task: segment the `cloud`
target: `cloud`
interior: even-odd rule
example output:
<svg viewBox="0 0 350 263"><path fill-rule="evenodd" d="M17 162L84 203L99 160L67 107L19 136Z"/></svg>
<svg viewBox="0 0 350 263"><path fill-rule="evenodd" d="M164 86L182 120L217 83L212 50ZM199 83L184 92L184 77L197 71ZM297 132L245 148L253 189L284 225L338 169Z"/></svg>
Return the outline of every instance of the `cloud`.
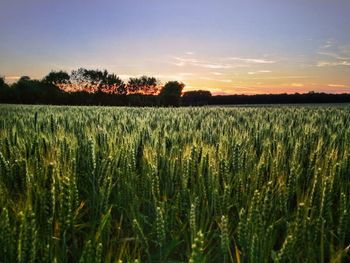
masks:
<svg viewBox="0 0 350 263"><path fill-rule="evenodd" d="M341 55L331 52L328 52L321 51L317 52L317 54L331 57L336 59L343 60L350 60L350 57L341 56Z"/></svg>
<svg viewBox="0 0 350 263"><path fill-rule="evenodd" d="M318 67L342 66L350 66L350 45L341 45L337 44L334 40L329 40L322 46L321 46L317 52L317 54L323 57L328 57L327 61L323 59L318 61L316 65Z"/></svg>
<svg viewBox="0 0 350 263"><path fill-rule="evenodd" d="M346 85L338 84L328 84L328 87L346 87Z"/></svg>
<svg viewBox="0 0 350 263"><path fill-rule="evenodd" d="M193 65L198 63L200 62L196 59L192 58L174 57L172 58L176 61L175 62L171 62L171 64L175 65L180 67L185 66L189 64L189 65Z"/></svg>
<svg viewBox="0 0 350 263"><path fill-rule="evenodd" d="M220 79L208 77L199 77L199 79L204 80L210 81L221 82L226 83L230 83L233 81L230 79Z"/></svg>
<svg viewBox="0 0 350 263"><path fill-rule="evenodd" d="M211 69L227 69L232 68L232 65L228 64L218 63L209 61L199 60L194 58L174 57L172 58L176 61L170 63L172 64L180 67L188 65Z"/></svg>
<svg viewBox="0 0 350 263"><path fill-rule="evenodd" d="M180 67L191 66L215 70L222 70L236 68L244 68L252 66L252 64L267 64L276 63L276 61L264 59L256 58L244 58L234 57L210 59L202 60L203 59L198 59L193 56L195 52L186 52L184 56L172 56L173 61L170 62L170 64ZM255 73L268 73L272 71L266 70L260 70ZM222 73L216 71L210 73L219 77Z"/></svg>
<svg viewBox="0 0 350 263"><path fill-rule="evenodd" d="M300 76L297 75L293 76L277 76L273 77L275 76L267 77L258 77L252 78L250 79L257 80L273 80L290 79L305 79L310 78L310 76L298 75Z"/></svg>
<svg viewBox="0 0 350 263"><path fill-rule="evenodd" d="M347 45L343 45L339 47L339 49L342 54L347 54L345 55L350 56L350 44L345 44Z"/></svg>
<svg viewBox="0 0 350 263"><path fill-rule="evenodd" d="M172 62L171 64L175 65L176 66L181 67L186 65L185 62Z"/></svg>
<svg viewBox="0 0 350 263"><path fill-rule="evenodd" d="M320 61L317 63L317 67L321 67L334 66L350 66L350 61L338 61L334 62L326 61Z"/></svg>
<svg viewBox="0 0 350 263"><path fill-rule="evenodd" d="M305 85L301 83L292 83L291 86L294 87L302 87Z"/></svg>
<svg viewBox="0 0 350 263"><path fill-rule="evenodd" d="M332 45L330 44L326 44L321 47L326 48L332 47Z"/></svg>
<svg viewBox="0 0 350 263"><path fill-rule="evenodd" d="M197 64L197 66L210 69L227 69L232 68L232 65L224 64Z"/></svg>
<svg viewBox="0 0 350 263"><path fill-rule="evenodd" d="M271 64L276 63L276 61L263 59L251 58L244 58L234 57L231 57L227 58L228 60L239 61L250 64Z"/></svg>
<svg viewBox="0 0 350 263"><path fill-rule="evenodd" d="M187 55L192 55L196 54L192 51L189 51L184 53Z"/></svg>
<svg viewBox="0 0 350 263"><path fill-rule="evenodd" d="M224 74L223 73L217 72L212 72L210 73L216 76L220 76Z"/></svg>
<svg viewBox="0 0 350 263"><path fill-rule="evenodd" d="M322 45L322 48L327 49L333 47L335 45L335 41L333 39L329 39L325 42L326 43Z"/></svg>
<svg viewBox="0 0 350 263"><path fill-rule="evenodd" d="M247 73L250 75L254 75L264 73L270 73L273 71L267 70L260 70L258 71L252 71Z"/></svg>

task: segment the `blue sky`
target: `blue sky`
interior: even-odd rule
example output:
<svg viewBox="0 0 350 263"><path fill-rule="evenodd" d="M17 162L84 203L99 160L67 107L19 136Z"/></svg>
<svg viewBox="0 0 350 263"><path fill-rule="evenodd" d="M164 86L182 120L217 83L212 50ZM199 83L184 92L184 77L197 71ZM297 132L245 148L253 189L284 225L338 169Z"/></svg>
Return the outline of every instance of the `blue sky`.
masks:
<svg viewBox="0 0 350 263"><path fill-rule="evenodd" d="M244 1L226 0L114 0L93 1L89 0L22 0L1 0L0 5L0 73L10 81L22 75L29 75L34 78L41 78L51 70L63 70L70 71L79 67L107 69L126 79L130 76L145 74L158 77L162 82L175 79L182 81L187 85L187 89L208 89L217 94L231 93L302 92L311 90L333 92L350 92L350 0L248 0Z"/></svg>

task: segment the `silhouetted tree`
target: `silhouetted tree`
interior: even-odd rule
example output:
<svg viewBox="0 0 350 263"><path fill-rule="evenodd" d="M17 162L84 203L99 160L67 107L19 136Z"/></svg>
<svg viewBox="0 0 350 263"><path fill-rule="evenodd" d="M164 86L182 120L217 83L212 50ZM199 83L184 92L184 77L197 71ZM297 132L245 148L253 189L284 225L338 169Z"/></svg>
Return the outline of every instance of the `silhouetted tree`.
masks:
<svg viewBox="0 0 350 263"><path fill-rule="evenodd" d="M18 81L18 82L23 81L29 81L30 79L30 77L28 76L21 76L19 80Z"/></svg>
<svg viewBox="0 0 350 263"><path fill-rule="evenodd" d="M90 83L93 88L92 89L96 92L102 92L104 85L108 76L108 74L107 70L102 71L98 70L85 70L84 75L86 80Z"/></svg>
<svg viewBox="0 0 350 263"><path fill-rule="evenodd" d="M72 82L77 83L83 83L85 80L85 73L86 69L84 68L80 68L76 70L72 70L70 78Z"/></svg>
<svg viewBox="0 0 350 263"><path fill-rule="evenodd" d="M0 76L0 88L6 87L5 86L5 81L4 77Z"/></svg>
<svg viewBox="0 0 350 263"><path fill-rule="evenodd" d="M10 89L14 97L12 98L19 103L31 104L48 103L53 104L57 104L60 96L60 92L59 88L52 84L36 80L32 80L28 77L21 77L17 82L11 85Z"/></svg>
<svg viewBox="0 0 350 263"><path fill-rule="evenodd" d="M125 84L121 79L114 74L109 74L107 70L102 71L98 70L90 70L82 68L78 68L80 69L72 71L71 78L73 86L76 90L80 90L89 92L100 93L107 93L121 95L125 95L127 91Z"/></svg>
<svg viewBox="0 0 350 263"><path fill-rule="evenodd" d="M127 84L127 90L129 94L132 94L139 93L141 85L141 82L139 78L130 78Z"/></svg>
<svg viewBox="0 0 350 263"><path fill-rule="evenodd" d="M127 85L128 93L132 94L155 95L158 91L158 83L157 79L153 77L142 76L139 78L130 78Z"/></svg>
<svg viewBox="0 0 350 263"><path fill-rule="evenodd" d="M95 89L93 80L91 80L89 74L90 76L89 70L88 70L84 68L80 68L76 70L73 70L70 77L72 85L69 87L68 87L70 91L80 91L91 92L95 92Z"/></svg>
<svg viewBox="0 0 350 263"><path fill-rule="evenodd" d="M4 77L0 76L0 102L6 102L7 99L8 101L8 93L9 93L7 89L8 87L5 82L5 81Z"/></svg>
<svg viewBox="0 0 350 263"><path fill-rule="evenodd" d="M182 97L182 104L185 105L205 105L209 104L212 95L210 91L200 90L196 90L194 91L189 91L184 93Z"/></svg>
<svg viewBox="0 0 350 263"><path fill-rule="evenodd" d="M106 78L102 81L102 91L106 93L121 95L125 95L127 93L127 89L125 84L124 81L114 74L108 74Z"/></svg>
<svg viewBox="0 0 350 263"><path fill-rule="evenodd" d="M44 77L42 81L46 83L49 83L58 86L62 84L69 84L70 82L70 77L68 73L63 71L51 71L49 74Z"/></svg>
<svg viewBox="0 0 350 263"><path fill-rule="evenodd" d="M183 89L185 86L184 84L177 81L168 81L161 90L159 94L160 100L162 105L165 106L179 106L181 94Z"/></svg>

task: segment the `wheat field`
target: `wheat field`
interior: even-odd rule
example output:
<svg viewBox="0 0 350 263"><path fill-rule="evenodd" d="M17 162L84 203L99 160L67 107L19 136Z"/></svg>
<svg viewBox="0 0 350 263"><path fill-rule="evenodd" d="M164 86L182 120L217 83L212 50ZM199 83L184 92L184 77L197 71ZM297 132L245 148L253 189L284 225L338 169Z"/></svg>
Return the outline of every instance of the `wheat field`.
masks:
<svg viewBox="0 0 350 263"><path fill-rule="evenodd" d="M188 108L131 108L28 106L0 105L0 262L244 262L350 262L349 248L350 238L350 107L346 105L288 106Z"/></svg>

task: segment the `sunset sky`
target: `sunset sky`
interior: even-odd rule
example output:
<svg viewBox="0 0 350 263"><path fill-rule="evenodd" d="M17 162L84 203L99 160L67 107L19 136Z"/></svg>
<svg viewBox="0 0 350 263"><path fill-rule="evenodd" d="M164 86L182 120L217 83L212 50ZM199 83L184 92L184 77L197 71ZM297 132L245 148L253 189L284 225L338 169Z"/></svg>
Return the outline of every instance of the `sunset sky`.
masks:
<svg viewBox="0 0 350 263"><path fill-rule="evenodd" d="M131 76L148 75L158 77L163 83L169 80L179 80L186 84L186 90L207 89L216 94L302 92L313 91L336 92L350 92L350 0L166 0L33 0L0 0L0 75L5 76L8 82L14 82L21 74L40 79L51 70L64 70L69 72L80 67L106 69L125 79Z"/></svg>

